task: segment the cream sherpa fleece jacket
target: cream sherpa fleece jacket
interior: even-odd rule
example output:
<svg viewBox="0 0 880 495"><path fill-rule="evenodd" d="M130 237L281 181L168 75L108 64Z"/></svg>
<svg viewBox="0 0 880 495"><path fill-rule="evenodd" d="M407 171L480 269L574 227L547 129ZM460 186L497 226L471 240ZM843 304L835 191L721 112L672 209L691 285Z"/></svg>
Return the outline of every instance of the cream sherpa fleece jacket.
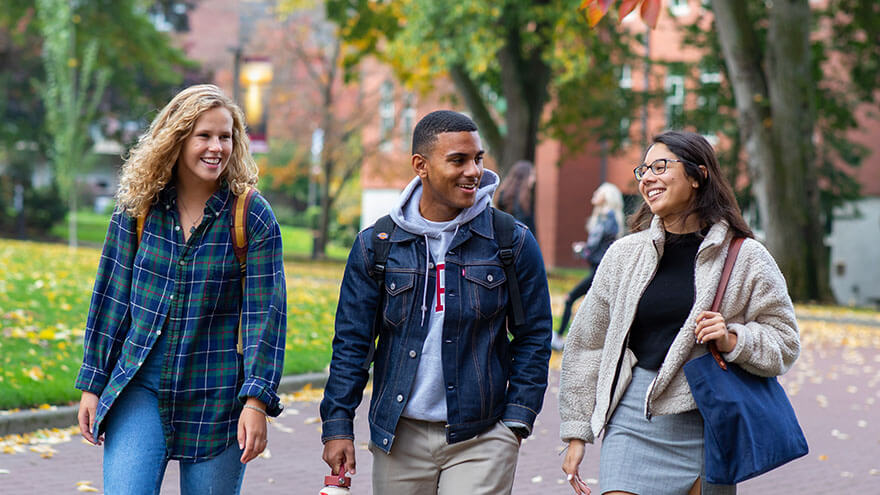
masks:
<svg viewBox="0 0 880 495"><path fill-rule="evenodd" d="M563 440L578 438L590 443L598 436L613 412L609 406L618 363L623 354L623 346L641 297L654 275L663 252L665 233L659 218L654 217L650 229L623 237L611 245L598 268L591 288L573 320L563 353L559 393L560 435ZM730 331L737 334L737 344L730 353L723 354L725 359L756 375L774 376L786 373L799 355L800 345L794 310L783 276L769 252L757 240L745 239L732 272L720 310ZM695 268L695 302L683 326L679 331L645 397L645 416L679 413L697 409L681 366L688 361L707 352L707 346L695 344L696 317L703 311L710 309L717 288L732 235L725 221L713 225L698 249Z"/></svg>

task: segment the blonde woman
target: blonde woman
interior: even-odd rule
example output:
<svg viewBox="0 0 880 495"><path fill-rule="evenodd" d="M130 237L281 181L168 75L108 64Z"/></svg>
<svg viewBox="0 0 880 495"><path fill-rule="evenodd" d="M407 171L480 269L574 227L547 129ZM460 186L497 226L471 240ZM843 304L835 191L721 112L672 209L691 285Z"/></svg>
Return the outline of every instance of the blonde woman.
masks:
<svg viewBox="0 0 880 495"><path fill-rule="evenodd" d="M243 274L231 244L231 207L234 197L257 183L257 168L250 154L242 111L214 85L195 85L182 91L160 112L124 162L117 199L100 262L85 332L83 361L75 386L83 392L78 417L82 437L97 445L104 443L104 492L108 494L159 494L168 459L179 460L181 493L238 494L246 463L265 450L267 439L266 417L278 415L282 409L276 392L282 370L286 325L286 294L279 227L266 200L255 193L247 211L247 265ZM138 217L144 219L142 236L137 233ZM242 338L242 355L236 350L239 331Z"/></svg>
<svg viewBox="0 0 880 495"><path fill-rule="evenodd" d="M594 192L591 199L592 211L585 225L588 235L587 241L574 243L572 247L575 254L587 261L590 266L590 273L574 287L567 295L560 324L552 338L551 345L556 350L562 349L564 345L564 334L567 328L571 315L572 307L575 301L585 295L589 290L592 284L594 273L606 250L622 233L624 224L623 199L620 190L614 185L610 183L603 183Z"/></svg>

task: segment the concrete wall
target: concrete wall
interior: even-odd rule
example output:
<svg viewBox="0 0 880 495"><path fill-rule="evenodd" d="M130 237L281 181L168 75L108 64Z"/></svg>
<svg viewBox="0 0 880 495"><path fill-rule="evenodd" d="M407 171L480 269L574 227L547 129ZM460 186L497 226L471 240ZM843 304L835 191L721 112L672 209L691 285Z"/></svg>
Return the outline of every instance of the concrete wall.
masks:
<svg viewBox="0 0 880 495"><path fill-rule="evenodd" d="M848 305L880 307L880 197L872 197L861 200L837 211L832 233L828 238L828 244L831 250L831 288L838 303Z"/></svg>

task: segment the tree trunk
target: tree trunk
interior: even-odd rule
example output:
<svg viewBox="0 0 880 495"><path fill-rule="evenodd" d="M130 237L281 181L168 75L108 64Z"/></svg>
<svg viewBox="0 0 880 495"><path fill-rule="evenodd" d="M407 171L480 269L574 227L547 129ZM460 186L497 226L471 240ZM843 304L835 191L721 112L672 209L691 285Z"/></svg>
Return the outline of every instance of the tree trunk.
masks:
<svg viewBox="0 0 880 495"><path fill-rule="evenodd" d="M819 200L817 159L813 141L815 122L815 84L812 74L810 43L811 15L808 0L774 0L769 8L769 24L767 44L767 76L773 124L771 129L778 153L776 162L772 164L773 193L768 199L770 226L767 230L768 245L773 253L785 253L777 259L788 281L790 291L797 299L830 300L830 289L828 267L829 260L823 233L824 223Z"/></svg>
<svg viewBox="0 0 880 495"><path fill-rule="evenodd" d="M765 235L765 242L786 278L791 296L797 300L826 300L830 296L826 250L823 244L821 214L818 201L815 154L812 144L812 135L815 122L809 48L810 14L808 0L775 0L769 10L769 29L764 60L744 2L737 0L712 0L719 39L735 95L740 130L749 162L750 177Z"/></svg>
<svg viewBox="0 0 880 495"><path fill-rule="evenodd" d="M506 102L506 112L504 118L506 132L502 134L483 95L476 84L462 65L454 65L449 69L452 79L478 126L480 135L485 141L503 176L517 161L526 160L534 163L541 117L548 98L547 86L550 80L551 70L542 57L545 46L532 47L528 53L524 53L519 34L519 25L508 28L504 46L498 52L498 60L501 71L501 81L503 96Z"/></svg>

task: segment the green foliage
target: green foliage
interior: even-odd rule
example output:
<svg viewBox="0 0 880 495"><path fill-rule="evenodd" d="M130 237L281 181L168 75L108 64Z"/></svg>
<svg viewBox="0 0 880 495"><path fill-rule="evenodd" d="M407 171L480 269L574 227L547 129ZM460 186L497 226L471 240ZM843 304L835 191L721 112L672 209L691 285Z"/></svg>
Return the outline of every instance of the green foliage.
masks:
<svg viewBox="0 0 880 495"><path fill-rule="evenodd" d="M526 137L532 139L539 133L543 106L552 96L558 103L543 128L550 136L562 140L571 149L576 150L597 137L607 140L614 148L621 140L620 121L631 116L643 97L619 86L620 66L624 63L638 64L642 60L630 50L634 39L612 20L603 21L598 30L588 28L577 0L503 1L467 0L413 0L382 2L363 0L332 0L327 2L328 17L339 25L341 35L348 43L345 66L352 67L366 54L374 55L391 64L398 76L408 85L424 91L430 89L439 76L453 75L460 97L464 99L495 155L506 153L492 137L495 132L503 140L517 123L509 121L511 115L533 114ZM528 145L524 152L533 156L495 157L505 162L517 159L535 159Z"/></svg>

